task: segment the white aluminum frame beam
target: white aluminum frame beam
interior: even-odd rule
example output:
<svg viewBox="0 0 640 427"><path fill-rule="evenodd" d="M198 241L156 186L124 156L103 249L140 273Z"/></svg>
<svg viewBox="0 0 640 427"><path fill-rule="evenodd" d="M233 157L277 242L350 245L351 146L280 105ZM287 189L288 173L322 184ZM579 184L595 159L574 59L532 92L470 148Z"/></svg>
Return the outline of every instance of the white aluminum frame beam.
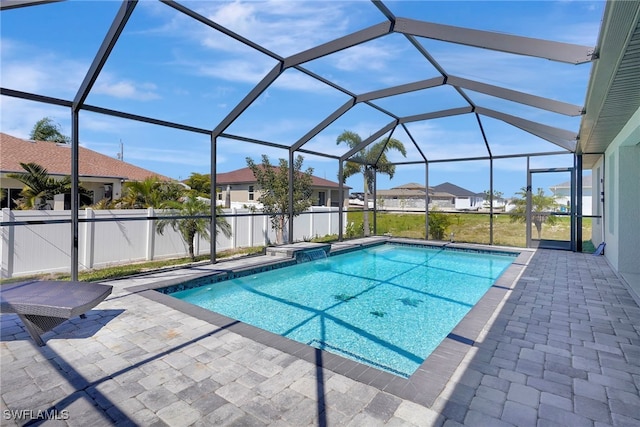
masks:
<svg viewBox="0 0 640 427"><path fill-rule="evenodd" d="M391 22L384 22L350 34L288 57L284 61L284 69L288 68L328 55L375 39L390 33L391 31Z"/></svg>
<svg viewBox="0 0 640 427"><path fill-rule="evenodd" d="M572 64L579 64L592 61L595 48L587 46L565 43L486 31L433 23L405 18L396 18L394 32L459 44L520 55L542 58Z"/></svg>
<svg viewBox="0 0 640 427"><path fill-rule="evenodd" d="M514 126L534 135L546 140L571 152L575 152L577 141L577 134L563 129L531 121L493 110L480 107L476 107L476 113L497 119Z"/></svg>
<svg viewBox="0 0 640 427"><path fill-rule="evenodd" d="M466 89L485 94L507 100L561 114L574 117L582 114L583 108L576 105L534 95L484 83L450 75L447 79L446 84Z"/></svg>
<svg viewBox="0 0 640 427"><path fill-rule="evenodd" d="M445 77L436 77L434 78L428 79L378 90L365 93L357 96L356 98L356 102L363 102L388 97L411 92L422 90L434 87L445 85Z"/></svg>
<svg viewBox="0 0 640 427"><path fill-rule="evenodd" d="M467 107L462 107L421 114L403 117L399 120L401 124L418 121L422 121L465 114L472 113L475 109L471 106L465 106Z"/></svg>

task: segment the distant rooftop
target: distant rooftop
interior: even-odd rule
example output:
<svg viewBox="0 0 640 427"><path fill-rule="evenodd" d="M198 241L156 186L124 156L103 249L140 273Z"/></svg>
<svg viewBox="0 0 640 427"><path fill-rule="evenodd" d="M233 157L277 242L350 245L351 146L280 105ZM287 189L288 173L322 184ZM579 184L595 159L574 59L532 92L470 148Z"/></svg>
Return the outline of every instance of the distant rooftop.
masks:
<svg viewBox="0 0 640 427"><path fill-rule="evenodd" d="M25 172L19 163L35 163L45 168L52 175L70 175L71 155L70 145L44 141L35 141L18 138L4 133L0 133L0 172L5 173ZM157 177L162 180L170 181L170 178L157 173L105 155L83 147L79 147L79 177L88 177L120 178L129 181L141 181L150 177Z"/></svg>

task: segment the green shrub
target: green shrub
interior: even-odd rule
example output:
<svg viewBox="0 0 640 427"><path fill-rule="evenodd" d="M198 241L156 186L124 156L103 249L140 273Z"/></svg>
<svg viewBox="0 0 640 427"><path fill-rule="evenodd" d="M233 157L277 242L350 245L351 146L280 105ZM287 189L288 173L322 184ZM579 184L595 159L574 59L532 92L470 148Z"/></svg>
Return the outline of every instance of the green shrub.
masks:
<svg viewBox="0 0 640 427"><path fill-rule="evenodd" d="M438 212L431 211L429 214L429 237L436 240L443 240L446 233L447 228L452 224L450 217L446 214Z"/></svg>

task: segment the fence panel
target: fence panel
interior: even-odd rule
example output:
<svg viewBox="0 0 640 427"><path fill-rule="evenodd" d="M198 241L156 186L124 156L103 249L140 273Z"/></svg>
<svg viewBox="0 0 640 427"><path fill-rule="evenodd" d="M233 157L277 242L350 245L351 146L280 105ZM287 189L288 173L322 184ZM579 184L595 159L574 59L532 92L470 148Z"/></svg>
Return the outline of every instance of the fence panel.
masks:
<svg viewBox="0 0 640 427"><path fill-rule="evenodd" d="M93 229L93 241L91 247L93 254L93 263L87 263L86 267L90 268L129 261L141 261L146 259L147 237L147 221L117 221L118 217L128 217L143 218L147 217L147 210L138 209L134 210L94 210L95 219L112 219L116 221L87 223L80 224L83 229Z"/></svg>
<svg viewBox="0 0 640 427"><path fill-rule="evenodd" d="M2 278L12 277L18 273L24 275L33 274L41 271L54 272L61 272L70 271L70 223L61 223L59 224L41 224L3 227L2 252L3 256L2 263ZM70 213L66 211L9 211L9 209L3 209L3 222L58 220L70 220Z"/></svg>
<svg viewBox="0 0 640 427"><path fill-rule="evenodd" d="M79 219L89 219L80 223L78 236L79 266L81 270L139 261L176 257L188 256L187 246L180 233L167 225L162 235L156 232L156 220L144 219L149 217L162 216L163 212L151 209L125 210L80 210ZM70 244L71 224L67 222L58 224L34 224L2 227L1 234L0 256L2 261L1 277L5 278L50 272L69 272L71 263ZM232 227L232 237L228 238L220 232L217 237L217 251L246 247L261 246L276 242L276 232L272 229L270 218L264 215L225 217ZM294 219L294 242L338 233L338 208L322 207L312 207L309 214L303 214ZM2 209L2 222L70 220L70 211L14 211ZM209 254L210 243L201 237L197 237L194 249L196 255ZM250 209L224 209L225 214L249 214ZM114 221L90 221L94 219L99 220L109 219ZM125 220L125 218L140 218L140 220Z"/></svg>

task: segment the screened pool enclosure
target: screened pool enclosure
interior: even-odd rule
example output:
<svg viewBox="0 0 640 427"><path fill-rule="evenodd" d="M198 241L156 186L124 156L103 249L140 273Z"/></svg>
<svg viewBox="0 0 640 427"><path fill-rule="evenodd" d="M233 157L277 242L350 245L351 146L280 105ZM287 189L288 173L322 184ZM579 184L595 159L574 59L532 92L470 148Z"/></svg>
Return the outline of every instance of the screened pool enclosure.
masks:
<svg viewBox="0 0 640 427"><path fill-rule="evenodd" d="M592 65L598 61L598 26L585 26L576 35L577 24L557 21L552 3L535 3L549 20L534 22L518 2L503 4L514 19L478 20L472 28L460 24L479 10L480 4L453 2L397 2L393 1L240 3L179 1L61 2L20 0L2 1L3 39L3 112L45 106L70 117L72 195L79 191L79 144L91 143L96 128L117 129L126 140L144 140L149 154L160 140L171 140L184 154L174 156L174 162L193 162L211 174L211 200L216 200L216 174L228 171L226 165L231 157L265 154L286 159L291 166L298 153L319 164L330 164L339 185L337 240L344 240L349 209L344 174L348 161L371 171L372 233L377 233L376 218L382 207L376 191L401 182L390 183L379 172L382 160L424 185L424 236L429 240L429 213L433 206L428 190L437 174L480 176L479 188L486 191L484 236L479 243L500 244L494 222L504 213L495 199L502 190L505 170L518 172L516 187L526 192L525 222L520 230L529 246L553 247L581 251L584 218L599 218L597 210L583 215L583 156L599 153L585 152L579 141ZM548 174L557 174L556 183L567 182L567 200L562 210L552 213L570 222L568 234L559 240L536 239L531 195ZM43 42L33 54L42 55L43 73L23 78L4 76L21 69L13 62L9 48L20 48L17 28L9 39L12 19L35 16L33 28L21 28ZM101 221L97 218L81 218L78 197L72 197L69 221L71 233L68 253L73 281L78 276L80 224ZM293 168L289 168L288 235L291 242L296 234L293 210ZM337 135L351 128L364 136L357 145L336 144ZM54 47L45 34L65 26L66 43ZM390 138L403 141L407 156L385 151ZM69 63L59 58L67 49L85 60ZM216 238L210 239L210 262L216 262ZM134 70L144 71L142 83L133 88ZM380 151L364 157L363 152L381 140ZM195 97L210 99L209 108L196 107ZM35 224L25 219L2 227L21 227ZM65 72L65 81L53 82L47 73L56 74ZM213 205L209 217L213 226L219 220ZM60 18L47 24L45 17L55 12ZM139 102L127 105L121 100L136 96ZM47 62L48 52L55 52L55 65ZM198 93L185 89L188 84L200 88ZM603 4L595 13L602 17Z"/></svg>

